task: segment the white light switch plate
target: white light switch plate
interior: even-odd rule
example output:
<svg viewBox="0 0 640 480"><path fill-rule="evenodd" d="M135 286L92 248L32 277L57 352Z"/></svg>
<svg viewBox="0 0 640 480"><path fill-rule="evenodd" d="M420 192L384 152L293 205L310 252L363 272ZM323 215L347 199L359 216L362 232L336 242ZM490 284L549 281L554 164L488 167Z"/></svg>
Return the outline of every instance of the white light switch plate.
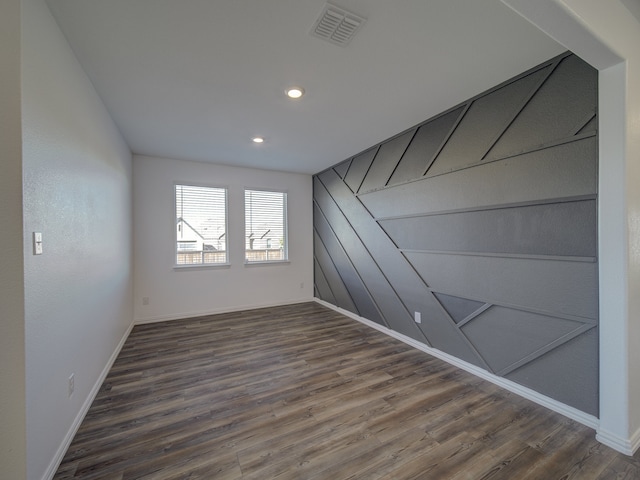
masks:
<svg viewBox="0 0 640 480"><path fill-rule="evenodd" d="M42 233L40 232L33 232L33 247L34 255L41 255L43 252L42 237Z"/></svg>

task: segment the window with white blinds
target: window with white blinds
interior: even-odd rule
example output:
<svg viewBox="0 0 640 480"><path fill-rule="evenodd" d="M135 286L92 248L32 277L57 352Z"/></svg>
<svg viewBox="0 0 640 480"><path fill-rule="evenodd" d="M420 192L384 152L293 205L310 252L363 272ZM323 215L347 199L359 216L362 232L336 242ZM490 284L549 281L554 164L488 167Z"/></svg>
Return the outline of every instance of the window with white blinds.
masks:
<svg viewBox="0 0 640 480"><path fill-rule="evenodd" d="M245 189L245 263L287 261L288 257L287 248L287 193L275 191L251 190Z"/></svg>
<svg viewBox="0 0 640 480"><path fill-rule="evenodd" d="M176 266L227 264L227 189L223 188L176 184L175 192Z"/></svg>

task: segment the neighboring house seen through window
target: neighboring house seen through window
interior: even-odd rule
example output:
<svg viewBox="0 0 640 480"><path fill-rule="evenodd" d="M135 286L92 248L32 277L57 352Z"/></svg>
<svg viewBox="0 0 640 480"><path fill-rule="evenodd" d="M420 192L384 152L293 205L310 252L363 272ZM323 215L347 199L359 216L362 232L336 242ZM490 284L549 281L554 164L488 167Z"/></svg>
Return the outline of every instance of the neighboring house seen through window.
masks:
<svg viewBox="0 0 640 480"><path fill-rule="evenodd" d="M271 262L284 261L288 260L287 245L287 193L275 191L251 190L245 189L245 263Z"/></svg>
<svg viewBox="0 0 640 480"><path fill-rule="evenodd" d="M227 263L227 188L210 187L175 184L176 265L180 266L191 265L211 265Z"/></svg>

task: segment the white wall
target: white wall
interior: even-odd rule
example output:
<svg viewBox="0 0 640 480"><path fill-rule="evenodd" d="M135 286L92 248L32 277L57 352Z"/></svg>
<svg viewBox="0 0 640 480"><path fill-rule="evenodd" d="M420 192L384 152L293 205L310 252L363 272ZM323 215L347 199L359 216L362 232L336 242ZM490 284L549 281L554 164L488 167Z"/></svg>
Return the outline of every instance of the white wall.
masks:
<svg viewBox="0 0 640 480"><path fill-rule="evenodd" d="M135 228L134 251L134 315L136 322L181 318L196 315L311 300L313 295L312 210L312 184L310 175L305 175L139 156L134 156L134 218ZM174 181L228 187L228 234L230 267L200 267L193 269L174 269ZM289 263L254 266L244 266L244 187L255 188L271 188L288 192ZM142 305L142 297L149 297L149 305Z"/></svg>
<svg viewBox="0 0 640 480"><path fill-rule="evenodd" d="M74 56L43 0L23 0L22 44L23 170L25 310L26 345L27 459L28 479L44 478L52 473L77 422L110 360L132 324L132 257L131 154L90 82ZM35 230L43 233L44 255L32 255L31 234ZM75 373L75 394L68 396L68 378Z"/></svg>
<svg viewBox="0 0 640 480"><path fill-rule="evenodd" d="M26 478L25 401L24 320L24 286L22 243L22 180L20 78L20 0L8 0L0 3L0 124L0 226L0 308L0 477L21 480Z"/></svg>
<svg viewBox="0 0 640 480"><path fill-rule="evenodd" d="M600 297L600 407L598 440L628 454L640 446L640 334L640 190L637 185L640 178L640 56L640 24L620 0L540 0L534 3L527 0L501 0L560 43L600 70L599 81L599 164L599 235Z"/></svg>

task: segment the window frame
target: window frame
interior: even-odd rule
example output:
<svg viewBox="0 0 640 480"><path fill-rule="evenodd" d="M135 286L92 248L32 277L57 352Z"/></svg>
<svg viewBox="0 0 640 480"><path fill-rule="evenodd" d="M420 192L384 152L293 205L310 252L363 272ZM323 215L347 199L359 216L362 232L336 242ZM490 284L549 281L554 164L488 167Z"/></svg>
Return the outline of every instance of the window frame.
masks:
<svg viewBox="0 0 640 480"><path fill-rule="evenodd" d="M173 217L172 221L173 235L173 269L194 269L211 268L230 267L230 255L229 248L230 244L229 237L229 190L228 186L184 181L175 181L173 184ZM179 218L178 213L177 188L181 186L186 187L204 188L220 190L224 190L224 245L225 261L212 263L186 263L184 264L178 263L178 255L180 251L178 248L178 234L177 223ZM189 225L194 231L199 234L190 224ZM186 223L188 223L186 219L181 219ZM204 244L202 252L204 255Z"/></svg>
<svg viewBox="0 0 640 480"><path fill-rule="evenodd" d="M244 224L244 266L270 265L290 263L289 254L289 233L288 229L289 225L288 212L289 214L288 201L288 191L283 189L274 188L254 187L243 187L243 198L244 204L243 208ZM282 227L283 239L283 244L281 249L283 258L279 259L249 260L246 252L250 250L247 245L249 232L247 230L247 192L263 192L283 195L283 223Z"/></svg>

